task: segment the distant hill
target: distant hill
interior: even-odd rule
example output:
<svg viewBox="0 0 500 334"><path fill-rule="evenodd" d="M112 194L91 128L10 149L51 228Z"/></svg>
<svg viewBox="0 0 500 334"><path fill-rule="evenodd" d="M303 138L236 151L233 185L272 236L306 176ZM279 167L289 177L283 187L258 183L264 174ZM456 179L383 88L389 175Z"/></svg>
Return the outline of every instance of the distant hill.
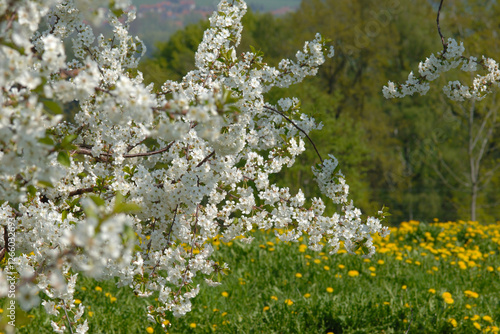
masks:
<svg viewBox="0 0 500 334"><path fill-rule="evenodd" d="M154 51L156 43L167 41L173 33L189 24L197 22L208 17L214 10L219 2L218 0L165 0L161 1L155 0L132 0L133 5L137 8L137 19L131 24L131 33L142 39L146 45L147 49L147 55L150 56ZM294 10L300 5L301 0L248 0L247 3L252 10L258 12L270 12L276 15L281 15Z"/></svg>
<svg viewBox="0 0 500 334"><path fill-rule="evenodd" d="M283 8L288 7L292 9L296 9L300 5L301 0L247 0L246 2L249 7L256 11L266 12L275 11L279 10ZM209 8L213 10L217 5L219 1L217 0L194 0L188 2L193 2L197 8L204 7ZM132 3L138 7L141 5L148 5L157 4L163 2L178 3L182 1L178 0L164 1L154 0L132 0Z"/></svg>

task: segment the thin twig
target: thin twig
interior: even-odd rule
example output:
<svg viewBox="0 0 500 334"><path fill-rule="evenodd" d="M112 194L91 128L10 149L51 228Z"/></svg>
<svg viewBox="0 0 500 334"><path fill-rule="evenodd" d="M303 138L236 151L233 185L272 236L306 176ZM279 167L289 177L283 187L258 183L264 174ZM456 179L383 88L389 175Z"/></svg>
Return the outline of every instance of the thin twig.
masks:
<svg viewBox="0 0 500 334"><path fill-rule="evenodd" d="M322 164L323 164L323 160L316 146L312 140L307 133L293 122L293 120L292 120L283 113L274 108L267 106L265 106L263 107L274 112L280 115L288 121L298 130L303 133L312 145L316 152Z"/></svg>
<svg viewBox="0 0 500 334"><path fill-rule="evenodd" d="M446 52L447 44L446 44L443 36L441 32L439 18L440 18L440 14L442 7L443 1L445 0L441 0L438 11L437 16L437 24L438 32L440 36L443 47L443 54Z"/></svg>
<svg viewBox="0 0 500 334"><path fill-rule="evenodd" d="M208 159L212 157L215 153L215 151L213 151L213 152L206 156L196 167L201 167L204 163L208 161Z"/></svg>
<svg viewBox="0 0 500 334"><path fill-rule="evenodd" d="M70 319L69 318L66 308L67 308L66 305L65 301L63 299L64 308L64 312L65 312L69 327L70 333L73 334L73 331Z"/></svg>

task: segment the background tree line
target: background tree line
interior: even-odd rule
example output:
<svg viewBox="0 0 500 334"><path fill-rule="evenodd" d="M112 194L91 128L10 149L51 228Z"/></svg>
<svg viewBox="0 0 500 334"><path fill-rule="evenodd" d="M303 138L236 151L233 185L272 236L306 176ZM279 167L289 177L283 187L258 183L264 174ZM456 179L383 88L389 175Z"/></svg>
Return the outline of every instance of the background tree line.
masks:
<svg viewBox="0 0 500 334"><path fill-rule="evenodd" d="M499 94L488 96L485 100L467 104L457 104L447 99L439 89L448 81L460 79L471 83L472 78L459 74L451 74L436 82L427 95L397 100L385 100L380 91L388 80L402 82L411 70L418 71L418 62L443 48L435 25L438 2L409 0L354 1L309 0L302 2L297 11L280 17L249 11L244 19L244 29L240 51L249 51L251 45L261 50L267 63L274 66L283 57L293 58L296 50L302 48L302 41L312 39L316 31L333 40L337 55L321 68L318 76L308 79L299 87L291 87L285 95L300 97L304 110L323 122L324 129L311 135L323 155L330 153L338 157L351 189L351 197L364 212L373 213L383 204L390 207L393 223L411 219L429 221L436 217L442 220L470 219L485 222L496 222L500 216L500 135ZM482 55L499 59L500 4L495 0L475 1L446 0L441 16L441 28L444 35L464 42L466 54L478 57ZM194 68L194 53L209 22L201 21L175 33L168 42L158 44L153 57L142 61L140 68L147 81L160 85L167 79L179 79L188 71ZM310 166L319 162L311 148L300 157L300 162L275 177L281 185L290 185L292 190L300 184L307 195L319 196L313 184ZM267 96L272 103L285 96L282 90L274 89Z"/></svg>

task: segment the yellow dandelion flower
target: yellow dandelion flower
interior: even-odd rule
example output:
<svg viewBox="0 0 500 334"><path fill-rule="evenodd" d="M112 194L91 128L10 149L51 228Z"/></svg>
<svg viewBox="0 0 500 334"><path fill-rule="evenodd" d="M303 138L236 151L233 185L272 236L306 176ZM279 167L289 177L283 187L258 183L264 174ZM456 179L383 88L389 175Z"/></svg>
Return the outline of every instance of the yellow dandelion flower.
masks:
<svg viewBox="0 0 500 334"><path fill-rule="evenodd" d="M369 270L373 272L376 271L376 268L372 266L368 268Z"/></svg>
<svg viewBox="0 0 500 334"><path fill-rule="evenodd" d="M356 277L359 276L359 272L356 270L351 270L348 272L348 276L352 277Z"/></svg>
<svg viewBox="0 0 500 334"><path fill-rule="evenodd" d="M272 299L276 301L278 300L278 297L274 296L271 296L271 300Z"/></svg>
<svg viewBox="0 0 500 334"><path fill-rule="evenodd" d="M467 304L465 306L467 309L471 309L473 307L469 304Z"/></svg>
<svg viewBox="0 0 500 334"><path fill-rule="evenodd" d="M465 290L467 291L464 291L465 296L467 297L474 298L478 298L479 294L470 290Z"/></svg>
<svg viewBox="0 0 500 334"><path fill-rule="evenodd" d="M471 319L471 321L476 321L481 319L481 317L480 316L476 314L477 315L474 315Z"/></svg>
<svg viewBox="0 0 500 334"><path fill-rule="evenodd" d="M100 286L96 286L95 289L97 291L102 292L102 288Z"/></svg>
<svg viewBox="0 0 500 334"><path fill-rule="evenodd" d="M492 272L494 271L494 267L490 266L488 266L487 269L487 271Z"/></svg>
<svg viewBox="0 0 500 334"><path fill-rule="evenodd" d="M93 317L94 313L95 312L89 311L88 313L89 317Z"/></svg>
<svg viewBox="0 0 500 334"><path fill-rule="evenodd" d="M227 315L229 313L225 312L224 312L220 315L223 317Z"/></svg>
<svg viewBox="0 0 500 334"><path fill-rule="evenodd" d="M402 290L406 290L407 289L407 285L403 285L402 288Z"/></svg>
<svg viewBox="0 0 500 334"><path fill-rule="evenodd" d="M302 274L300 273L296 273L295 276L297 278L301 278L302 276Z"/></svg>
<svg viewBox="0 0 500 334"><path fill-rule="evenodd" d="M481 330L481 325L479 323L475 322L474 321L473 325L476 329Z"/></svg>
<svg viewBox="0 0 500 334"><path fill-rule="evenodd" d="M333 293L334 289L331 287L327 287L326 291L329 293Z"/></svg>
<svg viewBox="0 0 500 334"><path fill-rule="evenodd" d="M146 332L150 334L154 333L154 329L151 327L147 327L146 330Z"/></svg>
<svg viewBox="0 0 500 334"><path fill-rule="evenodd" d="M454 303L454 299L452 298L444 298L444 302L447 304L452 304Z"/></svg>
<svg viewBox="0 0 500 334"><path fill-rule="evenodd" d="M228 292L225 291L221 293L222 296L226 298L229 296Z"/></svg>
<svg viewBox="0 0 500 334"><path fill-rule="evenodd" d="M379 260L378 259L377 264L382 265L385 263L384 260Z"/></svg>
<svg viewBox="0 0 500 334"><path fill-rule="evenodd" d="M390 305L390 302L384 301L386 302L383 302L384 305Z"/></svg>
<svg viewBox="0 0 500 334"><path fill-rule="evenodd" d="M492 317L491 317L487 315L486 315L481 318L485 321L492 323L493 321Z"/></svg>
<svg viewBox="0 0 500 334"><path fill-rule="evenodd" d="M287 299L283 302L289 306L293 305L293 301L291 299Z"/></svg>
<svg viewBox="0 0 500 334"><path fill-rule="evenodd" d="M110 301L111 303L116 302L117 298L112 296L111 298L110 296Z"/></svg>
<svg viewBox="0 0 500 334"><path fill-rule="evenodd" d="M81 300L77 299L75 299L74 303L78 305L79 304L81 303Z"/></svg>
<svg viewBox="0 0 500 334"><path fill-rule="evenodd" d="M341 264L339 264L338 267L340 269L344 269L345 267L345 265Z"/></svg>
<svg viewBox="0 0 500 334"><path fill-rule="evenodd" d="M458 324L456 320L452 318L448 319L448 321L453 327L457 327Z"/></svg>
<svg viewBox="0 0 500 334"><path fill-rule="evenodd" d="M317 264L320 264L321 262L321 260L319 259L315 259L313 262Z"/></svg>
<svg viewBox="0 0 500 334"><path fill-rule="evenodd" d="M452 297L451 293L447 292L445 292L442 294L442 298L444 299L448 298L452 298Z"/></svg>
<svg viewBox="0 0 500 334"><path fill-rule="evenodd" d="M197 324L196 326L196 323L191 323L189 326L192 328L196 328Z"/></svg>
<svg viewBox="0 0 500 334"><path fill-rule="evenodd" d="M329 268L331 267L327 266L322 267L324 268L324 270L328 271L331 269Z"/></svg>
<svg viewBox="0 0 500 334"><path fill-rule="evenodd" d="M269 310L271 308L269 306L265 306L263 309L264 312Z"/></svg>
<svg viewBox="0 0 500 334"><path fill-rule="evenodd" d="M307 293L305 295L304 293L304 298L310 298L311 296L311 294Z"/></svg>

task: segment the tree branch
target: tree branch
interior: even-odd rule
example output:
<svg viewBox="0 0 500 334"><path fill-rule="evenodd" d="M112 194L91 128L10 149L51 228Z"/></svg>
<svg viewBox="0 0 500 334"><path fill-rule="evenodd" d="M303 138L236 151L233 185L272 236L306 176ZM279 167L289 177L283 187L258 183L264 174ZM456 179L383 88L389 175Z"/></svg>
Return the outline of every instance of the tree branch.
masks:
<svg viewBox="0 0 500 334"><path fill-rule="evenodd" d="M298 130L303 133L312 145L322 164L323 164L323 160L316 146L312 140L307 133L293 122L293 120L292 120L283 113L274 108L267 106L265 106L263 107L274 112L280 115L288 121Z"/></svg>
<svg viewBox="0 0 500 334"><path fill-rule="evenodd" d="M446 44L443 36L441 32L439 18L440 20L440 13L442 8L443 2L445 0L441 0L438 11L437 16L437 20L436 18L438 32L441 39L441 40L443 47L443 54L445 53L447 48L447 44Z"/></svg>

